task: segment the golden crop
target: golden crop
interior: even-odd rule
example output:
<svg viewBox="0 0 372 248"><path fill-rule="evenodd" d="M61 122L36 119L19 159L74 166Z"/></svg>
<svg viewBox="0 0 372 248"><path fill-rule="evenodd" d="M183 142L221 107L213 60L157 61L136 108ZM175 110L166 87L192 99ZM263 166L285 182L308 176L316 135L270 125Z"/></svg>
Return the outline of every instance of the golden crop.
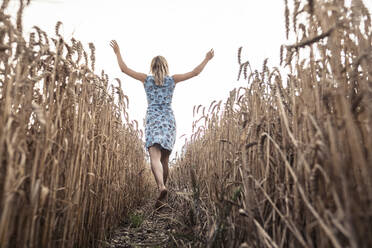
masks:
<svg viewBox="0 0 372 248"><path fill-rule="evenodd" d="M128 99L119 86L109 86L107 74L94 74L94 45L89 43L90 57L80 42L72 39L70 44L58 33L61 23L56 23L56 38L50 38L39 28L35 26L27 41L22 34L22 10L29 1L21 1L15 26L4 12L9 1L3 1L0 11L0 247L96 247L111 228L116 226L129 209L139 204L146 196L148 189L143 173L146 165L145 153L139 132L134 122L129 122L127 112Z"/></svg>
<svg viewBox="0 0 372 248"><path fill-rule="evenodd" d="M239 76L243 73L247 86L232 91L226 103L214 102L207 108L200 106L193 110L199 116L194 123L195 131L190 142L186 144L185 151L177 161L171 172L173 187L181 191L193 191L192 196L179 193L179 207L197 236L211 247L372 247L372 124L372 48L371 17L361 0L351 2L351 6L347 6L343 1L301 1L295 0L291 9L286 2L285 12L287 35L293 35L297 41L294 45L282 46L281 53L282 68L269 69L265 61L261 71L251 70L249 62L241 62L241 47L238 52ZM185 180L185 175L189 175L190 180ZM289 74L282 73L284 67Z"/></svg>

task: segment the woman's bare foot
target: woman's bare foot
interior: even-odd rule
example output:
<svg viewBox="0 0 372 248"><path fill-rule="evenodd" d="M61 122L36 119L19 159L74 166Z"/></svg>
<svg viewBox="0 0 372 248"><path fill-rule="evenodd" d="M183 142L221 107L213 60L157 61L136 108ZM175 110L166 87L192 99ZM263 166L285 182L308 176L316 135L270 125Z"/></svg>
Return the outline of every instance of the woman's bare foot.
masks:
<svg viewBox="0 0 372 248"><path fill-rule="evenodd" d="M168 192L166 188L164 188L160 193L160 194L156 202L155 207L157 209L162 207L166 204L165 203L167 196Z"/></svg>

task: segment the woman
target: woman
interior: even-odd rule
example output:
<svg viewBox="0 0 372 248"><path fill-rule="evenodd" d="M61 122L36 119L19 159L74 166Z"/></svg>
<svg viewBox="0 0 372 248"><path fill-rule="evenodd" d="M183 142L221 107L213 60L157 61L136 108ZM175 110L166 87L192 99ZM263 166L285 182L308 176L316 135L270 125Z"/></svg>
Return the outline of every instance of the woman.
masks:
<svg viewBox="0 0 372 248"><path fill-rule="evenodd" d="M150 70L151 75L147 75L143 73L137 72L129 68L125 63L122 58L119 47L116 41L112 40L110 44L116 55L119 66L122 72L133 78L138 80L143 83L147 97L148 106L146 116L146 123L145 130L146 144L150 157L151 168L157 184L159 192L159 196L155 205L156 209L162 205L167 196L167 191L166 184L168 176L168 161L175 142L176 130L176 125L171 105L173 93L176 84L196 76L203 70L205 66L214 56L214 52L212 48L206 55L203 61L194 69L187 73L169 76L168 64L164 57L158 55L152 59Z"/></svg>

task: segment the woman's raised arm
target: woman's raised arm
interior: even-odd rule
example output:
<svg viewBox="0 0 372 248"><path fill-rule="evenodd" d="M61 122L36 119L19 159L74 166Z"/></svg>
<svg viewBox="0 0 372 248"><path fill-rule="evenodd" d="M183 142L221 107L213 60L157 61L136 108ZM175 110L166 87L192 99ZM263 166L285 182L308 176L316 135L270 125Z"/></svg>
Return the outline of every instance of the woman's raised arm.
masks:
<svg viewBox="0 0 372 248"><path fill-rule="evenodd" d="M121 70L121 71L129 76L142 82L144 82L146 79L147 75L143 73L137 72L129 68L125 63L122 58L120 51L120 49L116 41L114 40L113 39L110 43L110 45L113 49L117 58L118 63Z"/></svg>
<svg viewBox="0 0 372 248"><path fill-rule="evenodd" d="M204 68L209 61L210 60L214 57L214 51L212 48L206 55L203 61L196 67L191 71L183 74L176 74L172 76L174 80L175 84L176 83L189 79L198 75Z"/></svg>

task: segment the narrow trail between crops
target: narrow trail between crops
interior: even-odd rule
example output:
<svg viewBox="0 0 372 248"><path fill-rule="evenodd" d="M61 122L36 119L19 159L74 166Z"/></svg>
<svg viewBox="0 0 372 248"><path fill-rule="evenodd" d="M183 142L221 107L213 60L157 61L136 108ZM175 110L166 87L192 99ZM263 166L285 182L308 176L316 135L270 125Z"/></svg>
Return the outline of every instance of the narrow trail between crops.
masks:
<svg viewBox="0 0 372 248"><path fill-rule="evenodd" d="M200 247L201 243L196 240L192 229L185 226L180 219L182 217L179 211L177 211L177 205L175 199L178 193L170 191L167 204L159 210L154 209L155 199L151 199L143 206L135 210L112 234L110 240L106 241L106 245L103 247L112 248L151 247Z"/></svg>

